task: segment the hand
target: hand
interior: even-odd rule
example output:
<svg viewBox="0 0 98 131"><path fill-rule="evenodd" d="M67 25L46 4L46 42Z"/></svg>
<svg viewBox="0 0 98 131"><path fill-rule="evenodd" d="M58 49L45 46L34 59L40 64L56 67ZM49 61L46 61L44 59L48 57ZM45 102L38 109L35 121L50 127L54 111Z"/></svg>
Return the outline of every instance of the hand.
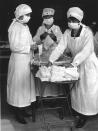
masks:
<svg viewBox="0 0 98 131"><path fill-rule="evenodd" d="M52 66L52 63L49 61L46 65L47 67Z"/></svg>
<svg viewBox="0 0 98 131"><path fill-rule="evenodd" d="M57 39L53 32L49 34L49 35L56 43Z"/></svg>
<svg viewBox="0 0 98 131"><path fill-rule="evenodd" d="M47 37L48 33L46 32L44 32L41 36L40 34L40 39L43 40Z"/></svg>
<svg viewBox="0 0 98 131"><path fill-rule="evenodd" d="M80 64L79 63L78 61L70 63L75 67L76 67Z"/></svg>

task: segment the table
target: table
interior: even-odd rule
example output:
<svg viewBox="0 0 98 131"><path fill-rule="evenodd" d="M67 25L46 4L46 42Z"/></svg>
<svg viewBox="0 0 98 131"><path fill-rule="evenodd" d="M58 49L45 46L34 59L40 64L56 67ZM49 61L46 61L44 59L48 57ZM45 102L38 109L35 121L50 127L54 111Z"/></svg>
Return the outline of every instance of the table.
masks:
<svg viewBox="0 0 98 131"><path fill-rule="evenodd" d="M70 92L75 85L77 81L75 81L77 80L71 81L57 82L51 82L54 84L56 84L60 85L60 88L62 88L62 84L64 88L64 85L68 84L69 86L70 84L70 88L68 94L63 96L57 96L53 97L55 96L49 97L43 97L43 93L44 89L43 91L44 85L44 83L49 83L50 84L52 83L50 82L43 81L45 82L40 81L41 84L39 85L41 85L39 89L39 93L40 95L38 99L37 100L40 104L41 102L41 108L40 109L42 113L43 123L47 129L48 130L49 130L49 126L51 126L46 122L45 117L45 111L48 111L52 109L53 111L53 109L58 111L59 115L60 120L61 119L64 119L66 112L65 114L66 110L67 107L68 109L70 117L73 117L72 114L70 103ZM42 101L48 101L49 99L50 102L54 100L58 100L63 101L63 99L65 104L63 106L62 103L59 107L58 105L53 107L46 107L44 106L44 102ZM72 130L72 128L74 125L74 123L69 126L70 130ZM67 105L67 106L66 108L66 103Z"/></svg>
<svg viewBox="0 0 98 131"><path fill-rule="evenodd" d="M41 102L42 108L44 110L43 100L44 100L48 101L46 100L62 99L63 100L64 98L67 103L70 114L72 117L72 114L70 104L70 98L69 100L70 96L70 92L75 85L78 80L66 81L61 82L60 80L60 82L56 82L44 81L39 80L40 82L40 86L38 90L39 90L39 96L38 101ZM53 84L57 84L60 88L64 88L65 84L66 85L70 86L67 88L68 89L69 88L68 92L66 94L66 89L64 89L63 92L64 90L64 95L62 96L55 96L43 97L43 93L45 88L44 85L46 83L51 84L52 83ZM60 117L62 120L64 117L63 113ZM66 105L61 106L64 108L65 111ZM61 107L54 107L56 109ZM50 107L49 109L51 109Z"/></svg>
<svg viewBox="0 0 98 131"><path fill-rule="evenodd" d="M78 80L66 81L58 81L54 82L48 81L41 81L38 77L39 81L39 86L40 84L38 91L39 89L39 96L37 100L37 102L41 104L41 109L40 109L42 112L43 120L43 124L44 122L45 128L46 126L48 131L49 126L46 121L45 119L45 115L44 111L46 110L47 111L51 109L59 110L59 114L59 118L62 119L65 117L66 105L66 103L69 111L69 113L72 118L72 115L70 103L70 93L72 89L75 85ZM56 84L60 86L60 88L64 87L66 85L70 85L68 86L70 87L68 92L66 95L66 89L64 95L65 96L57 96L53 97L55 96L47 97L43 97L43 93L45 88L44 85L44 83L52 84L50 83L55 84ZM48 107L50 108L44 107L44 105L43 101L45 101L50 100L48 101L59 100L57 99L64 100L65 102L65 104L59 106L53 107ZM71 130L72 126L72 124L70 127L71 131L72 129ZM60 110L61 108L62 110L61 112Z"/></svg>

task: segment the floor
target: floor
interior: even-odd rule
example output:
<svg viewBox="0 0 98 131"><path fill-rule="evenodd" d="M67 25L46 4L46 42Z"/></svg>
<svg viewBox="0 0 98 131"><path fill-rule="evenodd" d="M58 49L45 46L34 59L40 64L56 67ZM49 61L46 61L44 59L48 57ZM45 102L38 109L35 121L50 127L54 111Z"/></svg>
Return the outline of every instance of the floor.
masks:
<svg viewBox="0 0 98 131"><path fill-rule="evenodd" d="M44 112L44 118L41 111L37 111L36 114L36 122L32 122L31 116L30 118L26 118L26 121L29 122L25 125L18 123L15 119L13 115L9 110L8 104L6 102L6 90L5 86L2 86L0 91L1 97L0 96L1 101L0 106L1 106L0 110L1 108L1 131L98 131L98 116L97 116L93 118L89 119L83 128L77 129L74 127L74 119L68 115L67 114L67 109L66 111L66 115L64 119L62 120L60 119L58 114L57 111L53 110L47 111ZM1 85L5 85L5 81L4 84ZM27 110L30 111L30 109Z"/></svg>
<svg viewBox="0 0 98 131"><path fill-rule="evenodd" d="M47 111L44 112L44 118L43 115L41 111L37 111L36 116L36 122L32 122L32 117L26 118L27 124L24 125L17 122L14 117L12 113L9 110L7 103L6 103L2 105L2 101L1 103L1 131L98 131L98 117L92 118L88 121L87 122L85 126L83 128L77 129L74 127L74 120L73 118L66 115L64 119L62 120L60 119L58 114L57 111L53 110ZM30 109L27 110L30 111Z"/></svg>

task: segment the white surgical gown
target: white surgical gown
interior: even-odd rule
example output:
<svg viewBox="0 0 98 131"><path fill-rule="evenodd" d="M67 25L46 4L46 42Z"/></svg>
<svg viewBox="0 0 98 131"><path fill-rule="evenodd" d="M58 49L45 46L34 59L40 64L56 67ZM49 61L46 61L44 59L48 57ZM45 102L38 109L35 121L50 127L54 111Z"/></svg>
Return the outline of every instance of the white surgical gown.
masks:
<svg viewBox="0 0 98 131"><path fill-rule="evenodd" d="M49 59L52 63L53 62L63 53L66 48L69 48L72 54L73 58L73 64L77 66L78 66L79 69L80 79L78 83L76 85L72 90L71 94L71 98L72 108L78 112L83 114L86 115L94 115L98 113L98 60L94 52L94 46L93 35L90 29L84 25L82 25L82 29L79 37L75 37L75 38L71 36L71 32L69 29L65 31L65 32L58 46L52 53Z"/></svg>
<svg viewBox="0 0 98 131"><path fill-rule="evenodd" d="M11 55L10 57L8 71L7 88L7 101L10 105L18 107L22 107L29 106L31 103L32 102L36 100L35 88L34 79L30 71L30 56L31 58L30 51L30 45L33 44L32 37L30 33L29 29L27 25L24 25L16 21L16 22L13 23L9 29L8 34L9 38L9 42L11 51Z"/></svg>
<svg viewBox="0 0 98 131"><path fill-rule="evenodd" d="M98 58L98 30L95 34L94 39L94 49L97 56Z"/></svg>
<svg viewBox="0 0 98 131"><path fill-rule="evenodd" d="M43 47L43 53L42 51L43 56L44 56L48 59L51 53L55 48L60 40L62 35L62 33L59 26L55 25L54 25L49 29L46 28L44 24L41 24L43 25L39 27L36 34L33 38L33 41L38 42L40 42L42 43ZM43 94L44 97L49 96L55 96L63 94L62 93L62 89L61 89L55 85L55 87L53 84L53 87L51 83L51 85L47 84L46 83L47 88L45 90ZM48 36L43 40L41 41L40 36L41 35L45 32L53 32L57 39L57 42L53 41L51 37L49 36ZM38 92L37 93L38 95Z"/></svg>

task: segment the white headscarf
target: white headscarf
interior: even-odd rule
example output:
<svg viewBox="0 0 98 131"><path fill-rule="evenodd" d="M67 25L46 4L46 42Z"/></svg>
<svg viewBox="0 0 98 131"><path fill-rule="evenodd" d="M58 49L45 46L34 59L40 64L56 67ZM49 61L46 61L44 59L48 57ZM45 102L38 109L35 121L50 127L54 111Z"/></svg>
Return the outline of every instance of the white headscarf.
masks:
<svg viewBox="0 0 98 131"><path fill-rule="evenodd" d="M18 6L17 7L14 13L15 13L15 17L18 18L19 18L19 17L32 12L32 11L31 7L25 4L21 4Z"/></svg>
<svg viewBox="0 0 98 131"><path fill-rule="evenodd" d="M42 13L42 17L45 16L46 16L49 15L47 16L52 15L53 16L55 12L55 10L51 8L44 8Z"/></svg>
<svg viewBox="0 0 98 131"><path fill-rule="evenodd" d="M73 8L69 8L69 10L67 12L67 18L71 17L75 17L77 19L81 22L83 18L84 13L83 12L79 7L71 7Z"/></svg>
<svg viewBox="0 0 98 131"><path fill-rule="evenodd" d="M31 7L25 4L20 4L20 5L16 7L16 9L14 13L15 13L15 17L12 22L8 30L8 32L13 28L14 24L17 20L20 21L18 19L19 17L32 12L32 11Z"/></svg>

